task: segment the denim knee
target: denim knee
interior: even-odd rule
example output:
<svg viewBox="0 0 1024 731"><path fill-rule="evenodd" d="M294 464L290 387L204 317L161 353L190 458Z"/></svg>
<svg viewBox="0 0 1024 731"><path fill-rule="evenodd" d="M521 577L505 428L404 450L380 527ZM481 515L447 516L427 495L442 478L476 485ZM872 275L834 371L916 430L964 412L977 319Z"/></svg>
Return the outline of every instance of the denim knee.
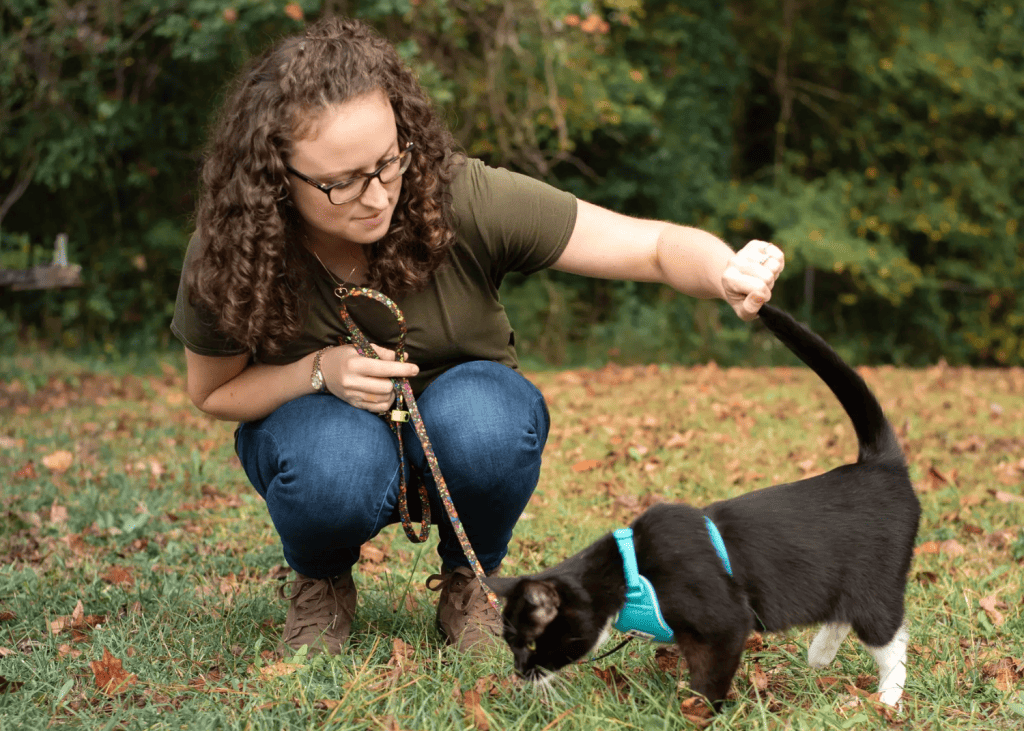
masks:
<svg viewBox="0 0 1024 731"><path fill-rule="evenodd" d="M242 465L256 490L263 496L282 543L286 560L297 572L316 577L335 575L349 569L358 558L360 546L379 532L390 520L400 472L396 438L379 418L330 396L310 395L284 405L264 420L240 425L236 445Z"/></svg>
<svg viewBox="0 0 1024 731"><path fill-rule="evenodd" d="M549 428L549 415L541 392L519 373L501 364L479 361L457 366L436 379L417 400L425 426L443 476L470 541L485 569L495 569L505 554L513 529L535 488L539 478L542 454ZM462 566L468 563L444 513L437 521L442 528L438 550L445 564ZM414 464L426 466L418 440L410 435L408 451ZM433 503L436 499L436 487L428 469L424 469Z"/></svg>

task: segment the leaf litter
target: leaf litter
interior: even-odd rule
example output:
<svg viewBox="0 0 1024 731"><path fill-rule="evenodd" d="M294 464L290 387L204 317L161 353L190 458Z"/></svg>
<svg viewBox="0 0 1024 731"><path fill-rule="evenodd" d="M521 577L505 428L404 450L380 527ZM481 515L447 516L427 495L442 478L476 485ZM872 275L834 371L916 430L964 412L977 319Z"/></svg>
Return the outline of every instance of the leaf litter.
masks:
<svg viewBox="0 0 1024 731"><path fill-rule="evenodd" d="M518 529L508 563L527 567L556 560L581 547L582 533L609 530L660 500L686 500L696 504L826 470L856 455L852 430L831 395L803 369L722 369L712 365L691 368L610 366L534 377L548 399L553 421L542 484L529 509L536 518ZM202 478L188 468L193 450L204 460L231 460L230 434L186 404L179 373L166 370L161 376L120 379L83 373L77 390L52 377L34 393L0 383L0 405L11 405L21 425L0 434L0 470L13 491L2 493L1 514L8 527L0 536L0 558L13 567L45 572L59 558L74 572L90 566L111 590L143 589L153 580L132 563L133 555L161 555L167 545L193 537L196 561L250 549L252 538L210 540L223 532L224 516L248 509L246 485ZM1024 671L1024 649L1004 641L1022 628L1020 567L1024 552L1024 406L1010 395L1024 392L1024 370L982 371L938 366L925 370L861 369L895 422L926 510L910 580L926 594L912 599L923 613L934 596L950 622L957 616L954 585L962 591L982 625L958 662L948 655L949 638L925 636L917 646L939 674L954 672L963 680L974 668L997 692L1019 692ZM119 474L140 484L140 491L179 489L178 504L152 514L151 530L135 537L98 520L75 530L77 486ZM144 684L104 645L102 656L89 662L95 689L107 698L132 696L138 702L181 707L190 692L227 697L241 692L224 686L220 671L208 668L182 683ZM811 702L791 673L789 658L800 648L783 638L776 645L757 637L758 649L749 648L734 692L737 698L763 697L774 712ZM373 677L352 682L351 693L396 693L436 669L432 654L400 639ZM80 599L70 615L47 618L46 633L69 639L55 647L56 656L70 662L89 655L94 630L142 612L142 607L91 614ZM652 661L621 672L616 662L594 670L594 676L612 695L630 693L630 675L658 672L685 680L685 660L657 650ZM837 667L829 675L814 675L816 687L846 695L843 713L852 718L869 707L876 678ZM245 585L260 586L270 574L238 567L230 571L203 569L211 609L223 615ZM518 692L507 676L460 690L456 700L471 728L487 728L495 722L484 701ZM409 553L377 539L365 548L360 564L361 580L370 582L408 565ZM130 457L111 463L100 445L104 439L126 440L171 425L167 434L143 441ZM47 418L80 409L89 413L84 419L60 419L60 441L41 441ZM557 525L560 504L582 507L573 536ZM700 699L684 698L676 709L699 726L707 722ZM39 652L46 646L29 636L3 650L10 653ZM266 675L285 678L296 671L269 659ZM394 611L421 611L412 590ZM383 727L404 728L400 716L377 714ZM22 680L3 678L0 693L20 692ZM157 560L154 571L172 574L185 566ZM338 713L341 700L315 700L321 710ZM1005 565L1017 567L996 580L985 579ZM2 622L28 627L19 612ZM25 494L46 496L45 502L25 503ZM77 691L68 696L81 709L84 702Z"/></svg>

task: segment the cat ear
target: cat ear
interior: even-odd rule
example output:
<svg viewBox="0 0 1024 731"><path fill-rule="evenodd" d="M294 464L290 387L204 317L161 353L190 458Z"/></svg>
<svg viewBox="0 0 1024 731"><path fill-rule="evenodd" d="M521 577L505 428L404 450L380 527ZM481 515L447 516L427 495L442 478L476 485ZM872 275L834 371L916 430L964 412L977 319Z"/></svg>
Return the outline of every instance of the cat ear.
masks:
<svg viewBox="0 0 1024 731"><path fill-rule="evenodd" d="M496 595L502 598L507 598L515 586L519 583L520 579L516 577L485 577L484 582Z"/></svg>
<svg viewBox="0 0 1024 731"><path fill-rule="evenodd" d="M540 581L530 581L524 591L523 595L525 602L531 606L530 614L541 632L557 615L561 601L558 593L551 583Z"/></svg>

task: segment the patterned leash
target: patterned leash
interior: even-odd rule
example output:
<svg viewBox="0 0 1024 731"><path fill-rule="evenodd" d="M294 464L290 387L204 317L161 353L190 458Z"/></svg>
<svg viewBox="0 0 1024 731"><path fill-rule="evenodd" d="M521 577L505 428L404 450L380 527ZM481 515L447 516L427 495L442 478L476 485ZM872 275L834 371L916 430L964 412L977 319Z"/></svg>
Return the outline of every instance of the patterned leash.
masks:
<svg viewBox="0 0 1024 731"><path fill-rule="evenodd" d="M484 581L485 573L468 539L442 475L411 388L407 378L391 378L395 394L395 405L389 413L381 416L386 420L397 438L401 465L399 493L399 513L405 533L413 543L423 543L429 535L431 516L428 495L424 482L420 480L419 493L422 510L422 520L419 533L414 529L408 507L407 486L401 424L410 420L419 439L453 529L468 560L490 604L501 615L501 609L496 596ZM396 318L400 332L398 343L395 349L396 360L404 362L406 358L405 347L407 328L404 315L391 299L379 291L364 287L354 288L340 287L334 291L341 300L339 314L355 348L361 356L378 359L378 355L369 342L353 321L345 305L345 298L359 296L374 300L385 306Z"/></svg>

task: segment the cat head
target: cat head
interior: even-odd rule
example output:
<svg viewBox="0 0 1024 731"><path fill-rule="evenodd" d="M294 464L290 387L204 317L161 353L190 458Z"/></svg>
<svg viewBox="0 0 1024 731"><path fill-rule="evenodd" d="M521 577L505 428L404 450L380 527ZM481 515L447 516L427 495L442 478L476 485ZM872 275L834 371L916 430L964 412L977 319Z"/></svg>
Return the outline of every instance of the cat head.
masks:
<svg viewBox="0 0 1024 731"><path fill-rule="evenodd" d="M561 578L522 577L518 578L488 577L486 582L496 594L504 599L503 624L503 636L514 657L516 672L528 680L539 681L554 672L585 657L602 642L607 633L608 617L595 617L589 598L584 590Z"/></svg>

